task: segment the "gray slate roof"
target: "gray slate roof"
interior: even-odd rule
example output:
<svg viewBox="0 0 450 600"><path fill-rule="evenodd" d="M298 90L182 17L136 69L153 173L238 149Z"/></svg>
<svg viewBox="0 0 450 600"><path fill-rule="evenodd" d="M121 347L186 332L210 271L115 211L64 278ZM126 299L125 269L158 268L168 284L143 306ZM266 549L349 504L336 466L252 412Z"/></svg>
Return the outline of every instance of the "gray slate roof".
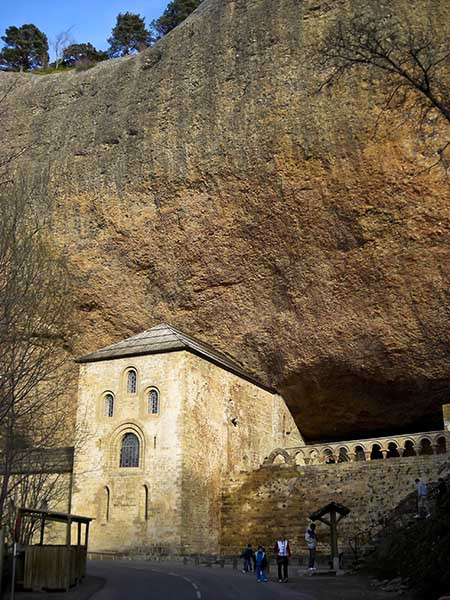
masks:
<svg viewBox="0 0 450 600"><path fill-rule="evenodd" d="M93 362L133 356L162 353L176 351L188 351L233 373L247 380L272 393L276 393L276 390L262 383L253 375L245 370L231 358L220 352L210 345L186 334L167 324L160 324L150 329L90 354L80 357L77 362L82 363Z"/></svg>

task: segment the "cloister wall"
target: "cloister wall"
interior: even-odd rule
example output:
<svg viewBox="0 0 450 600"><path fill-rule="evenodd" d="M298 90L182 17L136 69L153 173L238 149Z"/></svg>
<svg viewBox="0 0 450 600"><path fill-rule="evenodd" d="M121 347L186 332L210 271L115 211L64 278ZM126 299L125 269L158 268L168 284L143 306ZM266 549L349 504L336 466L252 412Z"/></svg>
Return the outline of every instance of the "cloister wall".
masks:
<svg viewBox="0 0 450 600"><path fill-rule="evenodd" d="M338 524L340 551L349 550L349 542L357 532L364 531L391 511L409 494L415 491L415 477L423 478L427 482L433 482L450 472L450 454L446 454L368 461L298 466L282 464L267 465L253 472L232 474L223 484L221 552L234 555L247 543L262 544L270 548L279 534L284 531L291 541L294 554L303 554L307 552L304 536L309 514L332 501L345 504L352 512ZM319 541L319 550L328 551L329 528L319 522L317 530ZM413 501L410 510L415 510Z"/></svg>

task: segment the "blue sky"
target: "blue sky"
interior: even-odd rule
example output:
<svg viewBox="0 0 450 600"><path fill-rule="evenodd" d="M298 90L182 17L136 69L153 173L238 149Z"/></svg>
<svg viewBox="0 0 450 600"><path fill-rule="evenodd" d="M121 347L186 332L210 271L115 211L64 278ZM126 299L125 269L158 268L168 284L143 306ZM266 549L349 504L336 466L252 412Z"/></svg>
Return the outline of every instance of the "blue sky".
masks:
<svg viewBox="0 0 450 600"><path fill-rule="evenodd" d="M4 35L6 27L11 25L20 26L26 23L33 23L46 34L49 40L51 58L53 58L51 50L51 42L57 34L68 29L73 26L70 34L74 41L81 43L90 42L98 49L106 49L108 45L106 41L110 34L119 12L130 12L137 13L144 17L147 26L151 20L160 16L170 0L0 0L0 35ZM4 45L0 40L0 47Z"/></svg>

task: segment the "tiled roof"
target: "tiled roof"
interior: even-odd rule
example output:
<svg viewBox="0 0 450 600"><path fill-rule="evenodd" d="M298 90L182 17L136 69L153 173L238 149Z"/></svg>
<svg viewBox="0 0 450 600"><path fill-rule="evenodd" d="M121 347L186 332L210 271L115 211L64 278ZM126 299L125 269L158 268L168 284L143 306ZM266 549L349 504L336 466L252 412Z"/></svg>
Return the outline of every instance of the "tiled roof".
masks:
<svg viewBox="0 0 450 600"><path fill-rule="evenodd" d="M87 355L80 357L77 362L84 363L134 356L184 350L189 351L247 380L272 393L277 393L274 389L262 383L253 375L245 370L230 357L218 351L210 345L186 334L167 324L160 324L150 329L114 344Z"/></svg>

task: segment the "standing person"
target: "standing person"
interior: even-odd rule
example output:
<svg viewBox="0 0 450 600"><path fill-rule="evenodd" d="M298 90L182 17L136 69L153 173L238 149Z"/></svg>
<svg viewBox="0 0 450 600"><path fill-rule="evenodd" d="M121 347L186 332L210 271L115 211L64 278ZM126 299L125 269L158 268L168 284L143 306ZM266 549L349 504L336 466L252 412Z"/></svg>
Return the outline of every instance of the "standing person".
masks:
<svg viewBox="0 0 450 600"><path fill-rule="evenodd" d="M425 511L425 518L429 518L431 516L430 511L428 500L428 494L427 485L421 480L417 478L415 481L417 489L418 499L417 497L418 503L418 512L415 518L421 518Z"/></svg>
<svg viewBox="0 0 450 600"><path fill-rule="evenodd" d="M242 552L240 557L243 558L244 562L243 567L243 572L253 571L252 570L252 561L254 557L253 553L252 546L251 544L248 544L246 548Z"/></svg>
<svg viewBox="0 0 450 600"><path fill-rule="evenodd" d="M315 561L316 550L317 544L317 537L315 531L316 526L315 523L311 523L306 530L305 535L305 540L307 544L309 551L309 571L316 570L314 565Z"/></svg>
<svg viewBox="0 0 450 600"><path fill-rule="evenodd" d="M276 557L278 569L278 578L279 582L288 582L288 564L291 553L288 540L282 535L279 540L275 543L274 550Z"/></svg>
<svg viewBox="0 0 450 600"><path fill-rule="evenodd" d="M258 582L267 582L268 580L266 575L265 570L267 566L267 559L266 555L265 550L262 546L258 546L257 552L255 554L255 567L256 577Z"/></svg>

